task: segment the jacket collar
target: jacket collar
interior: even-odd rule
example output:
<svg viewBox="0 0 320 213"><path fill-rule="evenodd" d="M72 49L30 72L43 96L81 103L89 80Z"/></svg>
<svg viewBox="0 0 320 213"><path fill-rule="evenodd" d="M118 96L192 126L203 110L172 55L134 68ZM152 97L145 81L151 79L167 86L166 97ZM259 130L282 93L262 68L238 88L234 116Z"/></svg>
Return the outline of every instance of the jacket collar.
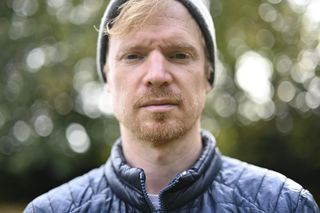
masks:
<svg viewBox="0 0 320 213"><path fill-rule="evenodd" d="M177 174L175 178L161 191L159 195L161 208L167 210L173 210L180 207L194 199L202 193L207 190L215 178L221 166L221 157L214 138L209 132L202 130L201 134L203 145L202 153L199 158L191 168L187 170ZM145 175L143 170L138 168L133 168L126 164L122 150L121 139L118 139L116 143L113 146L110 157L105 167L105 174L112 190L119 198L141 210L146 212L153 208L147 195L145 188Z"/></svg>

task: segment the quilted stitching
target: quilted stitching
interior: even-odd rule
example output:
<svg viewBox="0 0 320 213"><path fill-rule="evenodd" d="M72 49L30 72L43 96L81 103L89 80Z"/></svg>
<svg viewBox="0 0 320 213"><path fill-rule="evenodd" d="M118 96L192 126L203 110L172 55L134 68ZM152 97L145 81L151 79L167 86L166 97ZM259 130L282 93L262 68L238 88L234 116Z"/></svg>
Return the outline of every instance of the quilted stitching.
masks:
<svg viewBox="0 0 320 213"><path fill-rule="evenodd" d="M222 165L220 170L214 181L208 184L208 189L193 200L173 212L196 212L200 209L206 212L214 212L218 211L227 212L258 212L262 213L277 212L297 212L320 213L319 209L311 194L296 183L280 174L269 170L264 169L227 157L222 157ZM106 178L105 174L113 173L115 168L110 168L103 166L73 180L68 183L56 188L37 198L27 206L24 212L29 213L46 212L50 213L64 212L74 213L87 212L141 212L139 208L128 203L133 203L119 198L113 192ZM128 193L133 201L137 189L132 186L120 185L118 189L124 193ZM205 156L205 161L211 162L209 167L217 167L212 159ZM188 188L176 190L189 190L191 194L194 192ZM120 178L113 174L111 177L116 178Z"/></svg>

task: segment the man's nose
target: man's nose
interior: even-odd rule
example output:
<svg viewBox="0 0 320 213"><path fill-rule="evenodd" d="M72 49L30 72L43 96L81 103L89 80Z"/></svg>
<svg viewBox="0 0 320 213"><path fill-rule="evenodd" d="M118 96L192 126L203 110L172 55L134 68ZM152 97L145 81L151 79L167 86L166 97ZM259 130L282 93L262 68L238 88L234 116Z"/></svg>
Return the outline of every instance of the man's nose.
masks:
<svg viewBox="0 0 320 213"><path fill-rule="evenodd" d="M170 84L172 80L172 77L169 69L169 65L168 62L165 57L161 52L156 51L151 53L150 53L147 60L146 73L144 77L144 84L148 86L159 87Z"/></svg>

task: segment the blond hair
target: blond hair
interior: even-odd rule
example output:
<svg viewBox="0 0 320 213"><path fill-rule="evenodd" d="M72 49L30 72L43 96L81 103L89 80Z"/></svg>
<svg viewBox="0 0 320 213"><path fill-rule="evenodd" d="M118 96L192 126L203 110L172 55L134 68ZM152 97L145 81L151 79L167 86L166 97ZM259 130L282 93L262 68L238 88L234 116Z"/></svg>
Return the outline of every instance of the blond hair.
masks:
<svg viewBox="0 0 320 213"><path fill-rule="evenodd" d="M108 35L116 35L121 36L127 34L133 30L137 30L141 28L152 16L157 16L164 13L167 7L167 0L129 0L123 4L118 8L119 14L106 25L105 33Z"/></svg>
<svg viewBox="0 0 320 213"><path fill-rule="evenodd" d="M153 17L156 17L164 14L168 7L168 2L173 0L129 0L122 4L118 9L119 14L115 18L108 22L104 31L108 35L112 35L123 36L128 34L134 30L139 30L144 25ZM213 69L212 64L208 62L210 61L208 51L205 43L203 35L202 37L202 42L206 57L205 64L206 73L209 79L211 73ZM201 35L203 34L198 26L198 30Z"/></svg>

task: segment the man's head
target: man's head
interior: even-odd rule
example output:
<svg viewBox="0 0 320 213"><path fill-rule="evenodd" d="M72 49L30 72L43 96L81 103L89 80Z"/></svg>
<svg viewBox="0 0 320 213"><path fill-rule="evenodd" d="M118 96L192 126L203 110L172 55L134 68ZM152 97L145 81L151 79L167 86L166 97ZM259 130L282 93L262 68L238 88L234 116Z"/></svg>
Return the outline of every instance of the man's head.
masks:
<svg viewBox="0 0 320 213"><path fill-rule="evenodd" d="M178 1L168 0L130 0L126 4L122 4L120 12L107 25L108 40L107 53L104 68L104 74L107 80L107 86L113 98L115 114L120 123L121 130L129 133L141 140L159 142L171 141L184 135L193 128L199 127L199 119L204 106L206 92L210 90L211 86L208 76L210 49L205 49L206 40L200 27L185 5Z"/></svg>
<svg viewBox="0 0 320 213"><path fill-rule="evenodd" d="M148 19L149 16L153 16L157 12L161 12L161 8L159 8L161 0L153 0L149 1L141 0L111 0L101 20L99 31L99 34L97 46L97 70L100 77L105 83L107 79L104 72L104 66L106 62L106 58L108 47L110 31L108 31L112 28L114 21L123 19L129 22L122 24L121 23L122 29L114 30L110 30L117 33L127 33L132 27L143 26L143 21ZM183 4L195 20L201 30L204 42L204 48L207 53L208 65L208 81L213 86L215 77L216 57L216 50L215 31L213 21L209 11L210 9L210 0L176 0ZM127 4L125 11L121 9ZM121 11L123 12L120 18L119 13L121 14Z"/></svg>

